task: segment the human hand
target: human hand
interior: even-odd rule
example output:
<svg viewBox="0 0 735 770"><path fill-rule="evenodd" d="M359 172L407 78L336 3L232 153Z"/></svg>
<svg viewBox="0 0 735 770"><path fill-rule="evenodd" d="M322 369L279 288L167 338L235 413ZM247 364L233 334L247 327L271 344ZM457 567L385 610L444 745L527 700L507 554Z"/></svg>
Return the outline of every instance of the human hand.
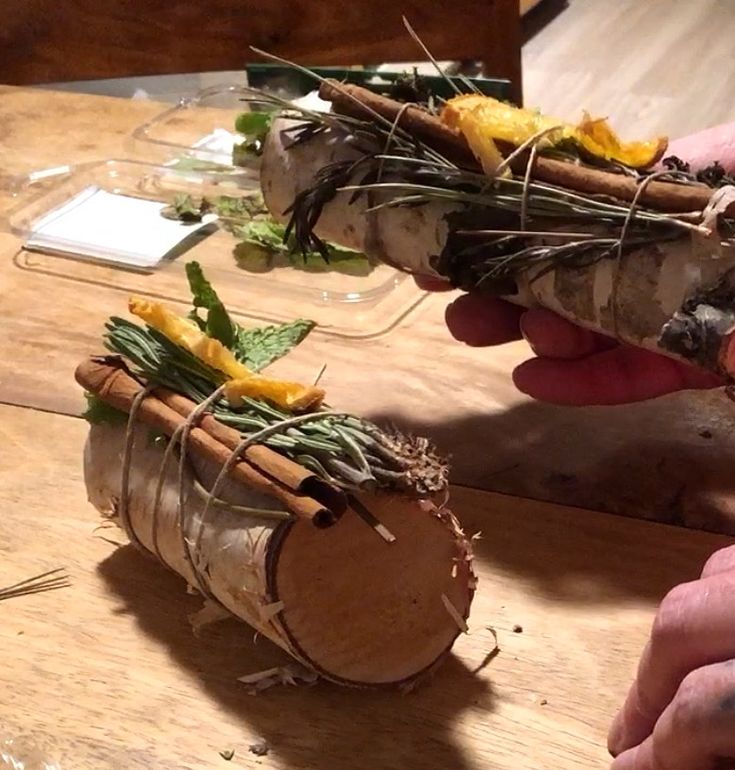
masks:
<svg viewBox="0 0 735 770"><path fill-rule="evenodd" d="M621 344L581 328L544 309L525 310L499 299L476 293L459 296L446 310L446 322L453 337L472 346L491 346L525 338L536 356L522 364L513 372L514 383L520 391L538 400L561 405L588 405L619 404L645 400L683 389L713 388L723 384L715 375L655 353ZM695 171L717 160L730 172L735 171L735 123L713 128L671 143L667 154L675 155L691 163ZM417 278L418 285L428 290L436 291L450 288L441 282Z"/></svg>
<svg viewBox="0 0 735 770"><path fill-rule="evenodd" d="M663 600L657 615L634 682L623 707L616 718L609 733L608 746L615 759L610 770L735 770L735 602L735 546L717 551L707 563L699 580L677 586Z"/></svg>

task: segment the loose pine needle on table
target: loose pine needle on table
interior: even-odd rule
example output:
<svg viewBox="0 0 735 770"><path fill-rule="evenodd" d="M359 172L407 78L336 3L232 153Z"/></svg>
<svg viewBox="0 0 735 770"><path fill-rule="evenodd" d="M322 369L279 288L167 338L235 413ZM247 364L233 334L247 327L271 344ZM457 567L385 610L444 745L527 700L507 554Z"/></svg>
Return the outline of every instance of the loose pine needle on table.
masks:
<svg viewBox="0 0 735 770"><path fill-rule="evenodd" d="M72 586L64 568L58 568L18 582L0 589L0 601L66 588Z"/></svg>

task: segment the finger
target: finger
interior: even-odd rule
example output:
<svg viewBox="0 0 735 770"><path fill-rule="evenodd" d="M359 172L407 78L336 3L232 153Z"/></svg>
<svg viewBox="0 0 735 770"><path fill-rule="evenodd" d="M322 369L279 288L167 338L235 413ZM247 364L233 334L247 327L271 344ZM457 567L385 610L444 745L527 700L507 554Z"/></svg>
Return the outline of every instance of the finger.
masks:
<svg viewBox="0 0 735 770"><path fill-rule="evenodd" d="M466 294L459 297L446 308L445 317L448 328L455 338L471 346L485 346L501 344L521 338L519 322L523 309L502 300L482 294Z"/></svg>
<svg viewBox="0 0 735 770"><path fill-rule="evenodd" d="M513 378L517 389L538 400L560 405L609 405L636 402L654 398L678 390L716 387L722 384L716 376L657 354L631 347L620 346L578 360L564 361L541 358L533 359L522 364L514 371Z"/></svg>
<svg viewBox="0 0 735 770"><path fill-rule="evenodd" d="M431 292L444 292L453 290L454 287L448 282L440 279L428 276L414 275L413 277L415 282L420 289Z"/></svg>
<svg viewBox="0 0 735 770"><path fill-rule="evenodd" d="M646 741L616 757L611 766L610 770L662 770L654 764L653 747L653 740L650 736Z"/></svg>
<svg viewBox="0 0 735 770"><path fill-rule="evenodd" d="M584 357L596 351L614 346L615 342L600 336L570 322L548 310L540 308L534 308L523 314L520 319L521 333L538 357L558 359L572 359Z"/></svg>
<svg viewBox="0 0 735 770"><path fill-rule="evenodd" d="M708 166L717 160L729 172L735 171L735 122L716 126L673 141L669 145L666 155L674 155L691 164L693 170L697 171Z"/></svg>
<svg viewBox="0 0 735 770"><path fill-rule="evenodd" d="M717 551L709 558L704 567L702 573L703 578L709 577L731 571L735 571L735 546L730 546Z"/></svg>
<svg viewBox="0 0 735 770"><path fill-rule="evenodd" d="M686 677L658 721L652 734L643 743L619 756L612 765L612 770L722 770L735 767L735 661L730 660L696 669Z"/></svg>
<svg viewBox="0 0 735 770"><path fill-rule="evenodd" d="M608 739L609 750L615 755L640 743L650 734L656 722L672 699L687 673L699 668L735 657L735 613L732 608L732 595L735 588L735 573L726 573L677 586L663 600L653 625L650 640L642 656L635 681L621 710L614 720Z"/></svg>

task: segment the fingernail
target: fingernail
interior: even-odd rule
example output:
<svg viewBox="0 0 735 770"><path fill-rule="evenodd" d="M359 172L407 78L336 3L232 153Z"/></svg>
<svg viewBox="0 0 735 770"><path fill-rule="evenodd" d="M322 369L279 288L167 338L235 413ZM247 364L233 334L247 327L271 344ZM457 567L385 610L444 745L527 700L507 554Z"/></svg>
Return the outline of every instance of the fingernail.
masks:
<svg viewBox="0 0 735 770"><path fill-rule="evenodd" d="M621 709L616 715L611 725L608 735L608 749L612 756L617 756L620 752L625 736L623 713Z"/></svg>

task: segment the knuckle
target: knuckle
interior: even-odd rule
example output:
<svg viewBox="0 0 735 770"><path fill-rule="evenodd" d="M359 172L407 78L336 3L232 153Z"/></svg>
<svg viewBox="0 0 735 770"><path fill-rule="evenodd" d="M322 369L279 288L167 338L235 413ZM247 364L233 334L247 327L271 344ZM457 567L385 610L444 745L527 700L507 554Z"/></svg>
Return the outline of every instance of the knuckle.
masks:
<svg viewBox="0 0 735 770"><path fill-rule="evenodd" d="M706 562L702 571L702 578L723 572L735 570L735 546L728 546L713 553Z"/></svg>
<svg viewBox="0 0 735 770"><path fill-rule="evenodd" d="M704 705L707 701L708 679L707 672L700 669L689 673L683 679L675 697L671 704L669 719L669 731L690 730L710 718Z"/></svg>
<svg viewBox="0 0 735 770"><path fill-rule="evenodd" d="M660 605L652 626L651 637L651 643L655 648L666 647L673 643L678 643L685 631L686 609L696 592L696 586L692 582L676 586L667 593Z"/></svg>

